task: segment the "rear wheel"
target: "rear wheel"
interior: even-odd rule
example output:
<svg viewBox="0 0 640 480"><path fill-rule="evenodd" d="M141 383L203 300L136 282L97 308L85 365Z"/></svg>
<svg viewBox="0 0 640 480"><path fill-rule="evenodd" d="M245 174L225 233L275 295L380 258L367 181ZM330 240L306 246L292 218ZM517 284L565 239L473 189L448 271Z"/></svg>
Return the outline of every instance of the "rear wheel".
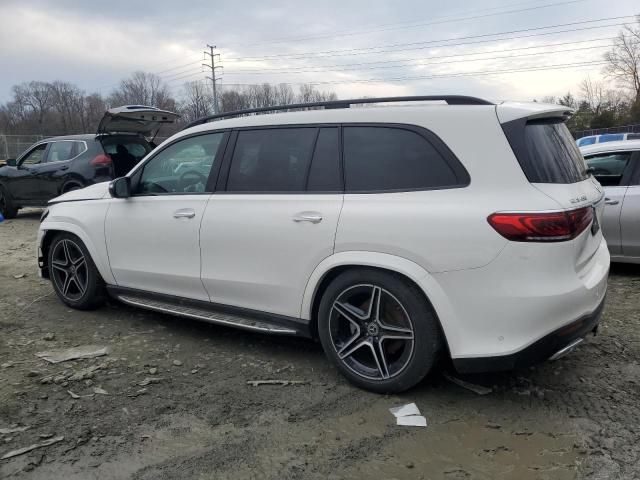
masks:
<svg viewBox="0 0 640 480"><path fill-rule="evenodd" d="M55 291L59 298L67 305L73 308L83 310L95 308L103 303L105 298L104 291L104 283L86 248L80 239L73 235L66 233L61 233L54 238L49 248L48 261L50 277Z"/></svg>
<svg viewBox="0 0 640 480"><path fill-rule="evenodd" d="M327 356L351 382L364 389L382 393L400 392L412 387L425 377L433 365L440 349L441 339L438 323L432 310L421 291L414 285L395 274L367 269L358 269L341 274L328 287L321 300L318 313L318 330L320 339Z"/></svg>
<svg viewBox="0 0 640 480"><path fill-rule="evenodd" d="M15 218L19 209L13 204L13 202L5 188L6 187L0 186L0 212L4 218L9 219Z"/></svg>

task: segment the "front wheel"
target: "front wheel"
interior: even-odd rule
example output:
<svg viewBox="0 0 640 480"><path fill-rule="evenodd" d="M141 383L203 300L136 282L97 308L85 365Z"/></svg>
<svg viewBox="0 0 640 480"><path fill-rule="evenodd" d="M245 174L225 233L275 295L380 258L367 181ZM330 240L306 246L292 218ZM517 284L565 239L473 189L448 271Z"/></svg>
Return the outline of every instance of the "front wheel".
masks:
<svg viewBox="0 0 640 480"><path fill-rule="evenodd" d="M360 269L342 273L329 285L320 302L318 314L318 331L325 353L347 379L361 388L380 393L392 393L404 391L415 385L425 377L435 362L441 345L441 337L438 322L431 307L420 290L415 286L396 274L366 269Z"/></svg>
<svg viewBox="0 0 640 480"><path fill-rule="evenodd" d="M14 205L12 200L10 196L4 187L0 185L0 213L4 218L8 219L12 219L17 216L18 208Z"/></svg>
<svg viewBox="0 0 640 480"><path fill-rule="evenodd" d="M48 256L48 262L50 277L55 291L59 298L67 305L75 309L84 310L95 308L103 303L105 298L104 291L104 283L87 249L79 238L71 234L61 233L54 238L50 246Z"/></svg>

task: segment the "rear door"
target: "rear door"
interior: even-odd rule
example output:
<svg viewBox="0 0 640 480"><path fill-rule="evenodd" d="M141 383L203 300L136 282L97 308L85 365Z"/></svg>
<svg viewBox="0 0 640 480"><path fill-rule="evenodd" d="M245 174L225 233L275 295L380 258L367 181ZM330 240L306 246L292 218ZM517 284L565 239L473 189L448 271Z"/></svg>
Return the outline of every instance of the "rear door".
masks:
<svg viewBox="0 0 640 480"><path fill-rule="evenodd" d="M633 173L628 186L622 207L620 219L621 231L622 254L627 257L633 257L640 258L640 152L636 151L633 155L631 161L633 168Z"/></svg>
<svg viewBox="0 0 640 480"><path fill-rule="evenodd" d="M585 157L586 162L596 180L601 184L605 192L605 206L601 224L611 255L622 255L621 232L621 226L620 219L623 203L633 169L631 161L632 152L616 151L590 155Z"/></svg>
<svg viewBox="0 0 640 480"><path fill-rule="evenodd" d="M294 317L299 317L303 294L307 281L318 264L333 253L337 223L343 199L339 157L339 128L321 127L299 127L243 129L234 133L219 182L220 186L207 206L201 227L202 263L202 280L212 302Z"/></svg>

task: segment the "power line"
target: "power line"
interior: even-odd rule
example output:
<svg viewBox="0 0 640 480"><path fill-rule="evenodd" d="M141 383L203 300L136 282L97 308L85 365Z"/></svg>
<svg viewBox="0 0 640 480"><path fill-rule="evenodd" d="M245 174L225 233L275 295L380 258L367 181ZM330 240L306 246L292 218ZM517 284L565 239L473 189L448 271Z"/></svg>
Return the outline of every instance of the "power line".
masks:
<svg viewBox="0 0 640 480"><path fill-rule="evenodd" d="M345 85L356 84L379 83L391 83L405 81L423 80L475 76L483 76L500 75L514 73L567 69L585 67L590 67L607 64L604 60L587 62L566 63L541 66L536 66L507 69L498 69L485 71L462 72L447 74L441 74L410 76L402 76L387 78L376 78L347 80L325 81L285 82L277 82L277 84L281 84L293 86L298 85ZM256 83L230 83L226 82L225 86L249 86L260 85Z"/></svg>
<svg viewBox="0 0 640 480"><path fill-rule="evenodd" d="M611 17L602 19L574 22L537 27L493 33L459 37L453 37L445 39L439 39L417 42L389 44L371 47L366 47L337 50L330 50L292 54L276 54L263 56L249 57L227 57L227 60L242 61L247 61L266 60L276 58L289 58L293 59L302 57L315 56L334 56L353 55L364 54L358 52L363 52L372 54L383 53L378 51L374 52L369 51L385 48L407 47L460 40L476 39L502 35L507 35L519 33L571 26L615 20L636 18L633 14L625 16ZM600 28L624 25L624 22L609 25L589 27L592 28ZM546 32L546 34L561 33L565 33L566 31L560 32Z"/></svg>
<svg viewBox="0 0 640 480"><path fill-rule="evenodd" d="M489 60L540 55L550 55L560 53L601 48L610 48L610 45L599 45L569 49L502 56L458 60L442 62L424 63L425 60L466 56L475 55L483 55L493 53L500 53L538 48L545 48L551 46L557 46L590 42L605 40L610 40L616 37L607 37L602 39L589 40L574 42L565 42L549 45L524 47L509 49L494 50L485 52L430 56L417 59L381 61L349 64L329 65L312 66L292 68L283 68L243 70L235 70L226 72L227 75L278 74L291 73L289 74L306 73L313 73L330 71L334 72L367 70L443 64ZM374 65L385 64L378 66L369 66ZM361 68L349 68L359 66ZM390 63L394 65L385 65Z"/></svg>
<svg viewBox="0 0 640 480"><path fill-rule="evenodd" d="M336 33L329 33L299 37L284 37L275 40L250 44L240 44L236 46L242 47L271 44L286 43L293 41L299 41L328 38L347 37L363 35L374 33L403 29L417 28L427 26L468 20L472 20L507 14L517 13L583 2L588 0L568 0L566 1L553 3L525 8L485 14L453 18L446 20L438 20L420 23L412 22L403 22L392 24L380 25L381 28L374 28L369 30L355 31L348 31ZM493 9L480 9L476 11L488 11ZM493 10L500 8L504 8L509 6L504 6L500 7L494 7ZM520 4L528 4L534 2L523 2ZM444 18L451 17L452 15L441 17Z"/></svg>

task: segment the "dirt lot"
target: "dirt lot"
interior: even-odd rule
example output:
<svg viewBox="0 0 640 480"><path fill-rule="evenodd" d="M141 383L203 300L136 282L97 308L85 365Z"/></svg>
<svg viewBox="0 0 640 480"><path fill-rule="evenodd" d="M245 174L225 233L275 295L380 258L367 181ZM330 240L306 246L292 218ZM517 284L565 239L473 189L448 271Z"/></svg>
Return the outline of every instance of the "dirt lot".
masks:
<svg viewBox="0 0 640 480"><path fill-rule="evenodd" d="M68 310L53 294L49 282L38 279L34 253L39 211L31 210L0 226L0 429L29 429L0 434L0 456L19 448L64 437L56 443L0 462L0 478L61 479L244 479L249 478L298 479L414 478L435 479L505 479L640 478L640 365L640 267L613 267L608 302L599 334L567 358L526 371L471 378L475 382L493 387L493 393L482 397L435 375L408 393L396 396L375 395L351 387L328 365L319 346L311 341L257 335L130 308L113 302L99 310L87 313ZM35 357L36 352L89 344L109 347L109 354L100 358L71 361L54 365ZM397 427L387 408L414 400L428 420L428 428ZM289 386L250 386L245 382L257 379L288 379L308 382Z"/></svg>

